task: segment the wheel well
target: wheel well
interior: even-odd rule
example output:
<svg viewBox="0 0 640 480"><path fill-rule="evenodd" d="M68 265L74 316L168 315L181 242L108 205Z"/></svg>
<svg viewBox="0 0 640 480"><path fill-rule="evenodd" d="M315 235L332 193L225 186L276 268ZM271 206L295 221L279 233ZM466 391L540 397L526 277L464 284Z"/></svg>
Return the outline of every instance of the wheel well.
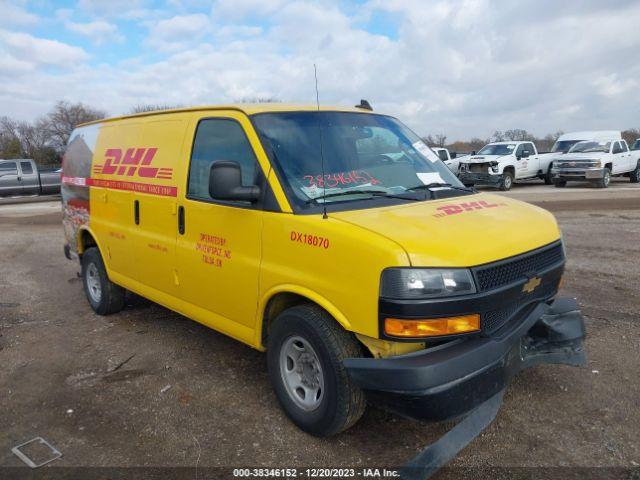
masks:
<svg viewBox="0 0 640 480"><path fill-rule="evenodd" d="M82 230L79 236L78 249L78 254L82 255L86 249L92 247L97 246L97 243L91 234L91 233L86 230Z"/></svg>
<svg viewBox="0 0 640 480"><path fill-rule="evenodd" d="M266 347L269 330L272 322L282 311L294 306L307 303L315 303L304 296L289 292L282 292L273 296L268 302L263 314L263 319L261 337L262 344Z"/></svg>
<svg viewBox="0 0 640 480"><path fill-rule="evenodd" d="M609 168L610 171L612 171L612 163L607 163L606 165L605 163L605 168Z"/></svg>
<svg viewBox="0 0 640 480"><path fill-rule="evenodd" d="M509 166L504 168L503 173L507 172L511 172L515 177L515 168L513 166Z"/></svg>

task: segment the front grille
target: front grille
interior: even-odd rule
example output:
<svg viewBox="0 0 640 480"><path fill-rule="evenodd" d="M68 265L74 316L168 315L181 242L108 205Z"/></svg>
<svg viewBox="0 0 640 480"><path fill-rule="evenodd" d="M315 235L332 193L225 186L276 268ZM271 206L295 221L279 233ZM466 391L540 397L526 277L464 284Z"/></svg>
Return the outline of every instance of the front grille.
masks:
<svg viewBox="0 0 640 480"><path fill-rule="evenodd" d="M520 301L515 302L497 309L484 312L481 316L481 328L484 335L489 336L495 333L508 323L511 325L518 323L518 319L522 319L531 312L539 302L551 298L558 291L559 277L552 278L547 281L535 291L534 296L529 299L528 307L521 311L524 304Z"/></svg>
<svg viewBox="0 0 640 480"><path fill-rule="evenodd" d="M544 270L563 261L564 255L561 243L556 243L554 245L507 260L475 268L474 270L478 284L478 287L481 292L501 287L522 279L526 279L528 275L539 273Z"/></svg>
<svg viewBox="0 0 640 480"><path fill-rule="evenodd" d="M520 306L516 304L503 308L486 312L482 316L482 330L485 335L490 335L500 328L513 316Z"/></svg>
<svg viewBox="0 0 640 480"><path fill-rule="evenodd" d="M563 161L561 162L555 162L554 165L559 168L587 168L595 166L593 161Z"/></svg>
<svg viewBox="0 0 640 480"><path fill-rule="evenodd" d="M488 164L469 164L469 171L473 173L487 173L488 169Z"/></svg>

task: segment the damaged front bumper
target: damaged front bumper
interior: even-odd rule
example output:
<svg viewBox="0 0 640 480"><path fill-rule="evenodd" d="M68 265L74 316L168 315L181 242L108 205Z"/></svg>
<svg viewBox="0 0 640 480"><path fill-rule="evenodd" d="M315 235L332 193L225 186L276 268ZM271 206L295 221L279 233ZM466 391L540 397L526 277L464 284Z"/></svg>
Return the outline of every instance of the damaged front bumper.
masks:
<svg viewBox="0 0 640 480"><path fill-rule="evenodd" d="M461 182L466 185L485 185L492 186L496 187L500 185L503 180L503 176L500 174L482 173L466 171L461 171L458 176Z"/></svg>
<svg viewBox="0 0 640 480"><path fill-rule="evenodd" d="M512 331L501 337L475 337L456 340L414 353L396 357L378 359L368 358L352 358L344 360L344 364L355 383L366 392L370 399L402 415L422 420L437 421L447 420L461 416L477 407L503 390L511 379L521 370L528 367L546 363L567 364L577 366L585 363L583 344L585 333L583 318L574 299L559 298L549 304L545 302L538 304Z"/></svg>

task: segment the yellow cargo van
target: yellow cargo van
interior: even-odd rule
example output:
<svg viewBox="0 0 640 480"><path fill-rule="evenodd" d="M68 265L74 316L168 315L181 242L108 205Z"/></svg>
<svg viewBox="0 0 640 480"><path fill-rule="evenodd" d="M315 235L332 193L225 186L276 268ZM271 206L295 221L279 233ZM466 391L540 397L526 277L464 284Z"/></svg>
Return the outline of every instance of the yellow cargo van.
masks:
<svg viewBox="0 0 640 480"><path fill-rule="evenodd" d="M122 310L126 289L267 353L269 374L279 402L295 424L319 437L338 433L359 420L368 399L407 416L431 420L451 419L466 414L504 389L511 377L524 367L541 363L583 363L584 322L573 300L555 299L564 269L565 253L558 225L550 213L526 203L465 188L420 138L396 119L361 108L329 108L264 104L189 108L130 115L81 125L72 133L63 162L63 201L66 256L80 260L85 293L93 311L104 316Z"/></svg>

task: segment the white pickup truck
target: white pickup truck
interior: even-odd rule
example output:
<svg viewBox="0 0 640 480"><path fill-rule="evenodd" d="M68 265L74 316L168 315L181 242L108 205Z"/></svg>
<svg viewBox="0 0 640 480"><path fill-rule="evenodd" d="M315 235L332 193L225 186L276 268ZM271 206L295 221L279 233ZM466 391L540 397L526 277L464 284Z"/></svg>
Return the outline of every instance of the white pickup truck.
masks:
<svg viewBox="0 0 640 480"><path fill-rule="evenodd" d="M576 143L568 152L559 159L553 161L552 175L555 187L565 187L568 181L588 181L598 188L608 188L612 176L627 176L633 184L640 182L640 151L630 150L625 140L617 139L613 140L585 141Z"/></svg>
<svg viewBox="0 0 640 480"><path fill-rule="evenodd" d="M447 148L435 147L431 147L432 149L439 157L452 172L457 175L459 168L460 162L455 152L450 152Z"/></svg>
<svg viewBox="0 0 640 480"><path fill-rule="evenodd" d="M480 185L488 185L497 187L502 191L510 190L514 181L538 178L544 180L546 184L552 184L550 165L553 158L539 155L535 144L529 141L507 141L505 142L494 142L485 146L477 154L460 161L459 179L467 186Z"/></svg>

